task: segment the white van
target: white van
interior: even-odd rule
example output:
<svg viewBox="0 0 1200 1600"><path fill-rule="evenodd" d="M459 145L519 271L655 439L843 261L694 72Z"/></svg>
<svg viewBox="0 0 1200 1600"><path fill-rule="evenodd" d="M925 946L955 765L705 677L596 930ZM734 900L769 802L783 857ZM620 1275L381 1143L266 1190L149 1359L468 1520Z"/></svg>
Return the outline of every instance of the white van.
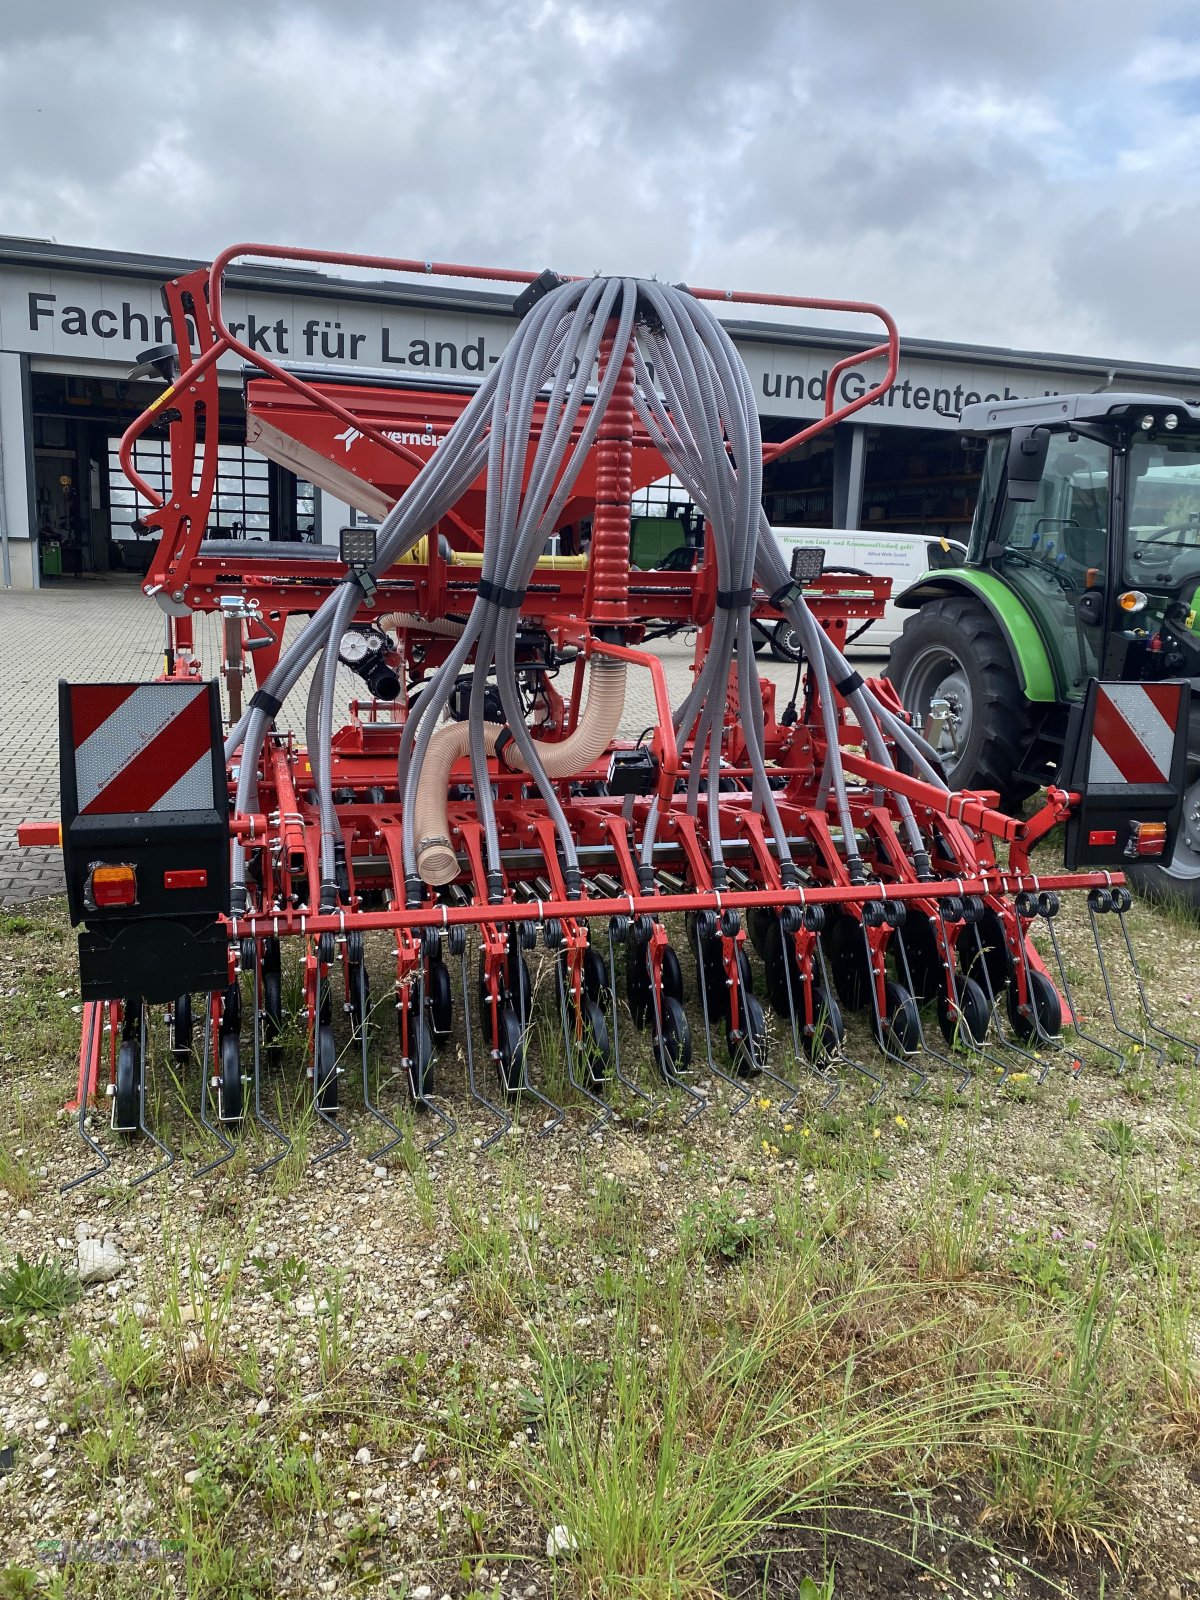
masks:
<svg viewBox="0 0 1200 1600"><path fill-rule="evenodd" d="M823 549L825 571L848 570L892 579L892 597L922 579L930 570L959 566L967 553L963 543L927 534L777 526L773 529L786 562L790 563L792 551L798 547ZM889 599L882 618L867 625L850 652L884 653L899 635L905 617ZM795 659L791 624L783 621L776 626L771 637L771 652L781 659Z"/></svg>

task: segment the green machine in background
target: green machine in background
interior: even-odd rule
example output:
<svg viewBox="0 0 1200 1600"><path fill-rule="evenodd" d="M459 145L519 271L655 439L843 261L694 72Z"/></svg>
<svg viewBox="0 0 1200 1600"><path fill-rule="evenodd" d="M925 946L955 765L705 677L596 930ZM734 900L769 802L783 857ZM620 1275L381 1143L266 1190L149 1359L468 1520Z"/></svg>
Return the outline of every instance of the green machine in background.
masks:
<svg viewBox="0 0 1200 1600"><path fill-rule="evenodd" d="M1091 680L1144 683L1183 678L1200 685L1200 631L1196 630L1200 578L1200 406L1160 395L1104 392L971 405L961 413L962 432L985 443L982 481L964 567L931 574L895 599L912 612L892 650L886 675L937 747L952 787L996 789L1010 808L1059 776L1072 708L1084 701ZM1186 703L1189 731L1183 812L1173 856L1163 863L1130 863L1129 876L1145 891L1182 897L1200 908L1200 705L1194 693Z"/></svg>

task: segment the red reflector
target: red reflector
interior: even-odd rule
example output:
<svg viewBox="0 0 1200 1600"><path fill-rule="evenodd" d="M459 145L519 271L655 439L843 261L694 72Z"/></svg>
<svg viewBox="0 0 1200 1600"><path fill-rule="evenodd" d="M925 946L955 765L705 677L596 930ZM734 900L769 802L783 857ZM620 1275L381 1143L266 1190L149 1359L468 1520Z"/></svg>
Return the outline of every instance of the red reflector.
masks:
<svg viewBox="0 0 1200 1600"><path fill-rule="evenodd" d="M96 866L89 877L86 895L97 909L129 906L136 903L136 875L132 866L124 865Z"/></svg>
<svg viewBox="0 0 1200 1600"><path fill-rule="evenodd" d="M172 870L164 871L163 884L166 890L204 889L207 885L207 869L188 869L186 870Z"/></svg>
<svg viewBox="0 0 1200 1600"><path fill-rule="evenodd" d="M18 824L17 833L18 844L24 847L52 847L61 845L61 824L53 822L28 822Z"/></svg>
<svg viewBox="0 0 1200 1600"><path fill-rule="evenodd" d="M1138 842L1136 846L1136 854L1140 857L1153 857L1160 856L1164 853L1165 845L1165 838L1147 838Z"/></svg>
<svg viewBox="0 0 1200 1600"><path fill-rule="evenodd" d="M1115 846L1117 842L1117 833L1115 829L1096 829L1089 832L1087 841L1089 846Z"/></svg>

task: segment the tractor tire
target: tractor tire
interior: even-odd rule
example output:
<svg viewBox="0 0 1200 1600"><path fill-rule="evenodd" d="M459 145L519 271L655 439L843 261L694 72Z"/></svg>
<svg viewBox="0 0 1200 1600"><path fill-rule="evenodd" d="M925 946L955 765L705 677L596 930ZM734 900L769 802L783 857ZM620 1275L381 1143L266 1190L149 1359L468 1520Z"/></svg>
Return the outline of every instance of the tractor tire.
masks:
<svg viewBox="0 0 1200 1600"><path fill-rule="evenodd" d="M954 744L947 729L938 752L950 787L999 791L1003 809L1016 810L1039 786L1036 781L1013 777L1029 750L1032 731L1030 707L1021 689L1011 651L998 623L983 605L965 597L956 596L926 602L905 621L901 635L892 646L885 675L895 686L918 731L923 730L933 698L947 698L959 720Z"/></svg>
<svg viewBox="0 0 1200 1600"><path fill-rule="evenodd" d="M1200 915L1200 699L1194 690L1189 722L1188 755L1182 814L1173 854L1169 862L1162 864L1148 862L1141 864L1130 863L1122 867L1132 887L1142 896L1150 900L1189 908L1195 915Z"/></svg>

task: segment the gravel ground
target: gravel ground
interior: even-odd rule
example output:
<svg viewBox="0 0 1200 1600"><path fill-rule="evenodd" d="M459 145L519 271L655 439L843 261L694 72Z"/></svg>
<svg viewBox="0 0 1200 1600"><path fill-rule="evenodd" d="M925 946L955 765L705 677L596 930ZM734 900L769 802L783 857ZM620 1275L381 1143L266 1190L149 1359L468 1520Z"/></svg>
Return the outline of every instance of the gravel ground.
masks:
<svg viewBox="0 0 1200 1600"><path fill-rule="evenodd" d="M525 1399L539 1384L530 1331L554 1323L583 1360L607 1361L613 1311L598 1283L635 1265L607 1245L605 1194L636 1221L636 1256L652 1280L680 1256L680 1220L722 1199L775 1227L784 1201L798 1218L821 1216L847 1173L865 1185L866 1201L835 1226L832 1247L861 1250L873 1264L908 1264L964 1173L986 1179L987 1207L965 1293L978 1296L1038 1249L1073 1281L1109 1230L1123 1183L1134 1180L1189 1287L1200 1233L1200 1095L1190 1064L1135 1061L1122 1080L1099 1060L1075 1077L1057 1060L1044 1088L1021 1076L997 1096L980 1077L960 1103L944 1098L945 1072L921 1101L906 1100L893 1072L883 1107L872 1111L851 1072L831 1124L811 1087L786 1108L770 1083L735 1117L732 1090L703 1076L710 1111L687 1128L678 1102L641 1129L626 1118L597 1135L577 1096L565 1129L540 1139L536 1115L489 1152L478 1148L493 1124L466 1096L461 1038L442 1055L440 1085L460 1129L438 1152L365 1159L374 1135L361 1109L344 1113L354 1149L312 1166L324 1129L271 1174L252 1175L247 1156L202 1179L193 1165L216 1148L182 1113L163 1060L153 1073L156 1124L192 1159L158 1180L130 1186L151 1156L100 1134L115 1163L98 1181L62 1196L57 1185L87 1165L70 1118L54 1110L73 1080L71 948L61 908L0 933L0 1058L5 1136L3 1268L19 1254L77 1265L81 1241L110 1241L117 1275L90 1285L62 1317L30 1319L25 1347L0 1363L0 1502L0 1557L67 1580L69 1593L210 1592L173 1541L214 1523L243 1542L223 1593L367 1592L384 1580L394 1594L534 1596L576 1590L543 1550L551 1526L494 1463L507 1451L538 1453ZM1166 1448L1148 1417L1122 1481L1133 1527L1119 1580L1095 1540L1067 1561L1023 1542L946 1556L961 1593L1047 1594L1029 1575L1040 1570L1067 1594L1200 1594L1200 1479L1190 1447ZM1139 907L1133 916L1164 1020L1185 1034L1199 1032L1200 956L1193 932ZM261 1458L307 1461L322 1485L299 1518L283 1505L262 1525ZM133 1330L157 1350L153 1383L121 1389L113 1347ZM1118 1317L1132 1344L1154 1261L1123 1258ZM701 1260L693 1284L697 1304L731 1305L729 1267ZM974 1481L955 1514L979 1541L983 1486ZM904 1591L873 1587L847 1563L838 1597ZM1084 965L1086 928L1065 935L1069 962ZM232 1586L261 1557L263 1585ZM626 1017L627 1062L633 1070L639 1040ZM1091 1007L1099 997L1092 978L1077 985ZM461 1440L487 1435L490 1451L468 1449ZM777 1023L773 1065L787 1060ZM118 1544L143 1538L151 1555ZM236 1515L238 1493L258 1509ZM238 1478L251 1448L254 1477ZM502 1249L491 1264L470 1251ZM384 1103L401 1104L394 1079Z"/></svg>

